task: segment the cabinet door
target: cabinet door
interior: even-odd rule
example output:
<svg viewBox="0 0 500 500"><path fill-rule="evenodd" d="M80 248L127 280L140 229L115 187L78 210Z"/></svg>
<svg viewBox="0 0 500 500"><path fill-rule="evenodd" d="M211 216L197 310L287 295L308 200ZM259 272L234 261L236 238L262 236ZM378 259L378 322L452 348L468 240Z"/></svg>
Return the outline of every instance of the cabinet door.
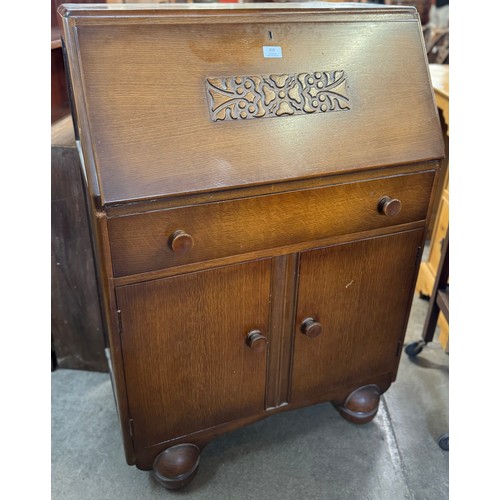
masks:
<svg viewBox="0 0 500 500"><path fill-rule="evenodd" d="M372 377L395 371L399 357L400 342L404 334L412 296L418 251L423 235L423 230L415 230L301 253L292 385L292 402L327 393L337 386L356 384ZM307 337L301 330L301 324L308 317L321 324L321 333L315 337Z"/></svg>
<svg viewBox="0 0 500 500"><path fill-rule="evenodd" d="M121 310L122 328L121 338L130 415L133 421L134 447L140 448L197 431L241 417L257 414L264 410L266 362L266 344L261 352L253 351L246 342L248 332L257 329L267 335L270 282L270 259L230 266L121 287L117 289L118 306Z"/></svg>

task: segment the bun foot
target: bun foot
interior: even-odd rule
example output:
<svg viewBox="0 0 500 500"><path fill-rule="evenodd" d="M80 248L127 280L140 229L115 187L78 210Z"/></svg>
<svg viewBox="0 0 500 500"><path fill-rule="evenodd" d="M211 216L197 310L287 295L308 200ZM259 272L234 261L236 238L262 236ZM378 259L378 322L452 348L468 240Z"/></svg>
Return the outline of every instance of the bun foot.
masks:
<svg viewBox="0 0 500 500"><path fill-rule="evenodd" d="M197 472L200 458L200 450L195 444L180 444L167 449L160 453L154 461L152 474L156 481L167 489L174 490L180 489L189 484Z"/></svg>
<svg viewBox="0 0 500 500"><path fill-rule="evenodd" d="M351 393L347 398L343 405L335 405L341 416L352 423L361 424L370 422L375 416L378 410L381 391L377 385L372 384L360 387Z"/></svg>

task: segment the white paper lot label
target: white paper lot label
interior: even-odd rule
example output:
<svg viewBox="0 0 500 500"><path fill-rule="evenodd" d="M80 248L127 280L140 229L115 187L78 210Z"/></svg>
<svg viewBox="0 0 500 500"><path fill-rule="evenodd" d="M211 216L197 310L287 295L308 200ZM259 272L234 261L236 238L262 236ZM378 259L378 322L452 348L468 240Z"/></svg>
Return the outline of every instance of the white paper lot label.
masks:
<svg viewBox="0 0 500 500"><path fill-rule="evenodd" d="M279 46L263 46L263 53L265 58L282 58L282 48Z"/></svg>

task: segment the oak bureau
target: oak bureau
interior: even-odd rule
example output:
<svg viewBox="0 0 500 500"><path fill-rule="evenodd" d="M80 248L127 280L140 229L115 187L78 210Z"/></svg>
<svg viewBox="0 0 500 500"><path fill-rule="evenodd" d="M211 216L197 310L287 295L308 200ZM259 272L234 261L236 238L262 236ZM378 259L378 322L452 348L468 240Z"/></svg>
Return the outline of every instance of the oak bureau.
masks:
<svg viewBox="0 0 500 500"><path fill-rule="evenodd" d="M59 9L77 138L87 185L112 376L127 462L152 473L161 484L174 490L185 485L195 476L203 447L216 436L282 411L330 400L343 417L357 424L374 419L381 395L395 380L418 269L431 199L443 154L443 145L417 10L413 8L330 3L299 4L177 5L64 5Z"/></svg>

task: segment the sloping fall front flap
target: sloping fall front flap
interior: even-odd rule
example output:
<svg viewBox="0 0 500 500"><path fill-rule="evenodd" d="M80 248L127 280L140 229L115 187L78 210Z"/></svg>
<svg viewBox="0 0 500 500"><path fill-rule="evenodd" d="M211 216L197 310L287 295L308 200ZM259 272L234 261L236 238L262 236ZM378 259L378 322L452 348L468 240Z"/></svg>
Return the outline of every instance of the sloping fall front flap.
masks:
<svg viewBox="0 0 500 500"><path fill-rule="evenodd" d="M261 184L443 157L443 145L417 16L381 14L379 18L370 10L355 9L352 22L334 9L318 23L313 12L304 11L289 22L278 22L258 9L246 20L227 21L230 11L208 21L177 22L172 14L168 23L156 22L154 10L130 23L110 17L93 23L75 21L70 50L72 76L81 90L76 109L80 119L82 148L93 159L101 202L107 204Z"/></svg>

